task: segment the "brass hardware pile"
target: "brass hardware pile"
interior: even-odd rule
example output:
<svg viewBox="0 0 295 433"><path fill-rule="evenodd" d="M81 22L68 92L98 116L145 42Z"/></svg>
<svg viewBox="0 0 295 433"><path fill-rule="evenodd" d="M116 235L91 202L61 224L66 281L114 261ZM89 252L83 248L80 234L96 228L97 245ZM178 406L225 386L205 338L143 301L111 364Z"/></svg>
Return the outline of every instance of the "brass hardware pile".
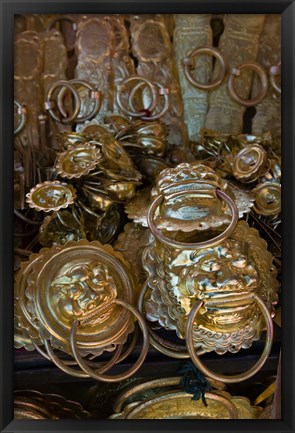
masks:
<svg viewBox="0 0 295 433"><path fill-rule="evenodd" d="M108 382L122 381L134 375L144 363L150 345L167 357L190 360L213 383L237 383L253 377L264 365L271 351L273 336L273 320L279 299L281 183L280 131L271 120L279 114L280 94L280 45L276 33L271 40L272 50L264 50L265 35L272 17L229 15L223 17L224 28L218 47L214 46L209 15L175 16L102 16L39 16L27 21L27 29L17 30L15 41L14 181L16 230L15 241L15 347L36 350L68 375ZM191 401L190 395L178 389L179 378L167 378L136 387L121 396L114 407L116 419L153 418L256 418L260 412L245 398L233 396L221 389L208 393L208 408ZM250 348L254 342L265 338L262 354L249 370L238 374L226 375L210 370L201 359L203 354L213 352L221 356ZM27 409L33 418L51 418L40 395L16 396L16 416L24 417ZM139 344L137 361L121 374L110 374L111 369L129 356ZM242 130L246 107L256 107L252 133ZM165 393L156 391L152 400L141 397L146 385L147 390L173 386L173 390ZM156 332L159 328L166 331L167 338ZM39 404L29 406L36 396ZM211 56L217 60L212 67ZM280 28L276 20L273 28Z"/></svg>

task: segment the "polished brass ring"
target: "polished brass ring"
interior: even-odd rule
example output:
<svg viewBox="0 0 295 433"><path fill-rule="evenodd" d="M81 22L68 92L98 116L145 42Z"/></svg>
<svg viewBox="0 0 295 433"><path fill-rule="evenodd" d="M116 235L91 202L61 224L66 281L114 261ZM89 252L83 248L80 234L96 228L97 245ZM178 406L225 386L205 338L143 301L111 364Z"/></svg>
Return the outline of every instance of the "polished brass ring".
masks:
<svg viewBox="0 0 295 433"><path fill-rule="evenodd" d="M66 373L72 376L77 377L84 378L88 378L89 374L85 373L83 369L81 371L71 368L70 365L76 365L79 363L75 361L62 361L54 352L48 340L45 338L44 343L45 347L50 360L59 368ZM113 356L112 356L110 360L105 363L96 373L102 374L110 369L117 363L122 351L123 346L118 345Z"/></svg>
<svg viewBox="0 0 295 433"><path fill-rule="evenodd" d="M269 79L271 84L276 91L281 94L281 87L279 86L278 85L275 80L275 77L281 75L281 63L280 61L277 65L273 66L270 67L269 74Z"/></svg>
<svg viewBox="0 0 295 433"><path fill-rule="evenodd" d="M128 83L135 81L140 81L136 86L135 92L134 90L133 97L138 88L145 84L149 88L151 95L151 101L149 105L146 109L151 112L155 109L158 101L158 94L155 83L154 83L147 79L140 76L134 75L126 78L117 86L116 95L116 101L119 108L126 114L132 117L142 117L144 112L140 111L138 112L130 107L126 107L123 101L123 95L122 95L125 90ZM130 95L127 102L130 103Z"/></svg>
<svg viewBox="0 0 295 433"><path fill-rule="evenodd" d="M253 106L259 103L265 96L267 92L268 86L268 79L267 75L262 67L258 64L254 62L247 62L237 66L233 68L229 77L228 84L229 93L234 101L240 104L248 107ZM259 92L257 96L251 99L244 99L237 95L235 88L235 79L240 76L242 69L250 69L255 71L258 75L260 79L261 83L261 87Z"/></svg>
<svg viewBox="0 0 295 433"><path fill-rule="evenodd" d="M81 102L78 93L74 87L68 82L63 80L61 80L54 83L50 88L47 95L46 101L44 105L45 109L48 110L53 119L61 123L68 124L73 122L77 118L80 111L81 106ZM55 106L54 98L56 90L65 86L73 95L75 104L75 108L71 116L67 117L60 117L56 114L54 110Z"/></svg>
<svg viewBox="0 0 295 433"><path fill-rule="evenodd" d="M144 319L140 313L136 309L136 308L127 302L121 299L115 298L111 303L123 306L133 313L138 320L141 330L143 334L143 344L141 352L139 357L133 366L128 370L124 373L115 375L104 375L99 373L99 371L95 371L90 367L86 364L84 360L80 354L75 340L77 329L80 324L78 320L73 323L70 335L70 342L73 355L81 369L87 373L91 377L97 380L105 382L115 382L124 380L130 377L141 367L148 352L149 345L148 332L147 326Z"/></svg>
<svg viewBox="0 0 295 433"><path fill-rule="evenodd" d="M21 117L20 122L16 128L14 130L14 135L18 134L23 128L26 122L26 112L27 112L25 107L21 105L18 101L14 100L14 104L17 108L17 115L18 113Z"/></svg>
<svg viewBox="0 0 295 433"><path fill-rule="evenodd" d="M266 331L266 339L264 349L258 361L247 371L240 374L229 376L215 373L210 370L204 365L195 351L193 339L193 328L195 319L204 302L199 300L196 302L189 314L186 329L186 345L192 361L203 374L213 379L226 383L236 383L244 381L255 375L265 363L270 353L272 345L273 335L273 324L271 316L264 302L258 295L254 293L250 297L254 299L258 305L262 313L266 323L267 328Z"/></svg>
<svg viewBox="0 0 295 433"><path fill-rule="evenodd" d="M162 108L157 114L146 116L142 115L140 118L141 120L150 121L156 120L162 117L167 111L169 107L169 89L163 86L157 82L153 82L159 89L158 94L164 97L164 104ZM141 82L143 83L138 83L131 91L129 97L128 102L130 106L133 111L136 111L133 102L134 96L137 90L141 87L145 85L145 83ZM155 107L151 108L153 109L148 109L148 111L153 111ZM157 97L156 102L157 103L158 102L158 98Z"/></svg>
<svg viewBox="0 0 295 433"><path fill-rule="evenodd" d="M148 210L147 217L147 222L150 230L155 237L161 242L169 246L179 249L201 249L206 248L213 247L219 244L225 240L231 235L235 228L238 221L239 215L237 207L234 201L224 192L219 189L216 189L216 194L219 198L224 200L227 204L231 210L232 214L231 222L227 228L220 234L213 238L206 241L195 243L186 243L177 241L167 237L163 234L161 230L157 229L154 223L154 218L155 212L158 207L162 202L164 198L162 194L161 194L153 201ZM182 191L170 195L171 198L182 195L187 193L187 191Z"/></svg>
<svg viewBox="0 0 295 433"><path fill-rule="evenodd" d="M152 346L161 353L167 356L177 359L186 359L190 357L190 356L187 350L183 350L184 347L178 346L159 336L147 325L149 334L149 341ZM143 309L144 305L144 297L146 293L148 287L148 280L146 280L141 291L139 295L138 302L138 308L141 314L144 314ZM203 354L205 352L201 352L199 355Z"/></svg>
<svg viewBox="0 0 295 433"><path fill-rule="evenodd" d="M219 86L222 82L224 78L226 70L226 67L224 59L222 55L218 49L211 47L200 47L190 52L187 57L183 58L183 64L185 75L188 81L195 87L199 89L206 90L210 90L215 88ZM194 58L198 55L203 55L206 54L215 57L219 62L220 66L220 70L219 74L216 79L206 84L201 83L195 80L191 74L191 71L195 68L194 63Z"/></svg>
<svg viewBox="0 0 295 433"><path fill-rule="evenodd" d="M94 105L90 113L83 116L77 116L74 122L81 123L87 120L91 119L96 116L99 112L101 108L102 102L102 93L94 88L91 84L83 80L77 79L73 79L68 81L72 85L80 85L86 87L90 92L90 99L94 101ZM65 93L67 89L66 87L62 87L58 94L57 101L57 105L63 117L66 118L67 114L64 108L63 103L63 98Z"/></svg>

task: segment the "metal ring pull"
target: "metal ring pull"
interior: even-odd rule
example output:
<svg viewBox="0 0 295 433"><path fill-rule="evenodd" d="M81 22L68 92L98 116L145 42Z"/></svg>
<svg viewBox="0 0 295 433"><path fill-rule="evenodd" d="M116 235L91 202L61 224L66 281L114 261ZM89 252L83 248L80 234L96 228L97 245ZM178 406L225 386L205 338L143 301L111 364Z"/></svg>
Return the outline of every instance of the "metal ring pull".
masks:
<svg viewBox="0 0 295 433"><path fill-rule="evenodd" d="M276 91L281 94L281 87L279 86L278 85L275 80L275 77L281 75L281 63L280 61L277 65L273 66L270 67L269 72L269 79L271 84Z"/></svg>
<svg viewBox="0 0 295 433"><path fill-rule="evenodd" d="M80 98L76 90L68 81L61 80L54 83L50 88L47 95L46 101L44 105L45 109L48 110L53 119L61 123L68 124L74 122L80 112L81 104ZM54 109L56 106L54 99L56 90L63 87L66 87L72 93L74 98L75 106L73 113L69 117L61 118L57 115Z"/></svg>
<svg viewBox="0 0 295 433"><path fill-rule="evenodd" d="M185 75L188 81L195 87L204 90L210 90L215 88L219 86L222 82L224 78L226 70L226 67L224 59L221 53L218 49L211 47L202 47L194 50L189 53L188 56L183 59L183 64ZM191 71L195 68L194 63L194 58L199 55L205 55L203 54L209 55L215 57L218 61L220 65L220 71L216 79L206 84L201 83L195 80L191 74Z"/></svg>
<svg viewBox="0 0 295 433"><path fill-rule="evenodd" d="M115 382L124 380L130 377L141 367L148 352L149 345L148 332L147 326L144 319L140 313L136 309L136 308L127 302L121 299L115 298L112 302L112 304L120 305L126 308L135 315L138 320L141 329L143 334L143 346L139 357L133 366L128 370L124 373L115 375L103 375L89 367L80 354L75 339L77 329L79 325L79 321L76 321L73 323L70 335L70 342L73 354L78 364L82 370L86 372L89 376L97 380L105 382Z"/></svg>
<svg viewBox="0 0 295 433"><path fill-rule="evenodd" d="M19 125L14 129L14 135L18 134L23 128L26 122L26 115L27 111L25 107L21 105L18 101L14 100L14 104L17 108L17 115L18 113L21 117Z"/></svg>
<svg viewBox="0 0 295 433"><path fill-rule="evenodd" d="M161 242L169 246L179 249L201 249L215 246L219 244L225 240L231 235L235 228L238 221L239 216L237 207L234 201L224 192L216 188L216 195L221 199L225 201L231 210L232 214L232 218L230 223L226 230L220 234L213 238L206 241L195 243L186 243L177 241L169 238L163 234L161 230L157 229L154 223L155 212L158 207L162 202L165 197L161 194L153 201L148 210L147 217L147 222L150 230L155 237ZM179 196L187 193L187 191L182 191L170 195L171 198Z"/></svg>
<svg viewBox="0 0 295 433"><path fill-rule="evenodd" d="M153 115L147 116L142 115L140 118L141 120L150 121L156 120L162 117L167 111L169 107L169 89L163 86L157 82L153 82L159 89L157 94L164 97L164 104L162 108L158 113ZM129 104L132 110L135 111L134 102L133 103L134 96L139 87L143 87L144 83L138 83L131 91L129 97ZM147 110L152 112L155 108ZM156 101L158 101L158 97L157 96Z"/></svg>
<svg viewBox="0 0 295 433"><path fill-rule="evenodd" d="M258 64L254 62L247 62L234 67L232 70L229 77L228 84L229 93L234 101L240 104L248 107L253 106L259 103L265 96L267 92L268 86L268 79L267 75L262 67ZM258 75L260 79L261 83L261 87L259 92L257 96L251 99L244 99L237 95L235 88L235 79L240 76L242 69L250 69L255 71Z"/></svg>
<svg viewBox="0 0 295 433"><path fill-rule="evenodd" d="M140 76L134 75L128 77L121 81L119 85L117 85L116 96L116 100L117 104L122 111L126 114L130 115L132 117L141 117L144 113L141 111L129 110L130 107L126 107L123 100L123 93L127 88L127 84L136 81L140 81L136 86L136 92L138 89L140 83L140 87L145 84L149 88L151 97L151 101L149 105L145 110L153 111L157 104L158 100L158 96L156 87L154 83L147 79ZM128 100L129 102L129 97Z"/></svg>
<svg viewBox="0 0 295 433"><path fill-rule="evenodd" d="M167 111L169 107L169 89L156 82L153 82L143 77L139 76L130 76L125 79L117 86L116 99L117 104L120 109L126 114L132 117L137 117L143 120L148 121L152 121L158 119L164 115ZM134 98L137 91L145 85L150 91L151 101L148 106L144 110L138 111L135 109ZM127 88L127 84L133 81L139 81L130 91L128 98L128 107L126 107L126 102L123 101L123 93ZM152 114L157 107L159 99L159 95L164 97L164 104L158 113ZM152 112L150 116L145 115L146 111Z"/></svg>
<svg viewBox="0 0 295 433"><path fill-rule="evenodd" d="M83 80L75 79L67 81L72 85L79 85L83 86L89 90L90 92L89 98L94 101L94 105L90 113L83 116L79 116L79 113L76 119L75 117L75 122L80 123L90 119L96 116L100 110L102 103L102 95L101 91L96 90L93 85ZM58 94L57 99L57 105L61 113L64 117L68 117L63 105L64 95L66 91L66 87L62 87ZM79 93L78 94L80 99L81 104L81 99Z"/></svg>
<svg viewBox="0 0 295 433"><path fill-rule="evenodd" d="M267 328L267 332L265 346L262 354L257 362L247 371L240 374L229 376L215 373L210 370L204 365L195 351L193 339L193 328L195 319L200 309L205 302L198 300L192 308L189 315L186 330L186 345L192 361L203 374L213 379L226 383L236 383L244 381L255 375L265 363L270 353L272 345L273 335L273 324L271 316L264 302L256 293L250 295L256 302L262 313L266 323Z"/></svg>
<svg viewBox="0 0 295 433"><path fill-rule="evenodd" d="M186 359L190 356L186 349L184 351L182 346L178 346L159 336L148 326L149 338L150 344L157 350L161 353L167 356L177 359ZM146 293L148 286L148 280L146 280L141 291L139 295L138 304L138 308L141 314L143 314L144 297ZM203 354L203 351L198 354L200 355Z"/></svg>

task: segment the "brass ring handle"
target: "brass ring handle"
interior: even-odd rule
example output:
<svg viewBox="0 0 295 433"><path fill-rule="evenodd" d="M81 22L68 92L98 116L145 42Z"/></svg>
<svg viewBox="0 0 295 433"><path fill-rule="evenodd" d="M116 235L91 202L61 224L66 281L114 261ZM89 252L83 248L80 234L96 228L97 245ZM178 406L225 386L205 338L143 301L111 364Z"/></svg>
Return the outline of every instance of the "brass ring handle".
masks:
<svg viewBox="0 0 295 433"><path fill-rule="evenodd" d="M48 110L53 119L61 123L68 124L73 122L77 117L80 111L81 103L80 98L76 90L68 81L61 80L54 83L50 88L47 95L46 101L44 105L45 109ZM74 111L71 116L62 119L58 117L54 110L55 106L53 99L55 92L58 88L63 88L61 87L66 87L73 94L75 103L75 107Z"/></svg>
<svg viewBox="0 0 295 433"><path fill-rule="evenodd" d="M14 130L14 135L18 134L23 128L26 122L26 115L27 111L25 107L21 105L18 101L14 100L14 104L17 108L17 114L19 114L21 115L21 119L19 124Z"/></svg>
<svg viewBox="0 0 295 433"><path fill-rule="evenodd" d="M226 70L226 67L224 59L221 53L218 49L211 47L200 47L190 52L187 57L184 57L183 62L183 66L186 78L193 86L199 89L206 90L211 90L219 86L222 82L224 78ZM206 54L215 57L218 61L220 65L220 71L216 79L206 84L201 83L195 80L191 74L191 70L194 69L194 58L198 55L203 55Z"/></svg>
<svg viewBox="0 0 295 433"><path fill-rule="evenodd" d="M128 99L128 103L133 113L141 113L142 117L144 115L144 111L138 112L137 112L133 102L136 92L142 87L146 86L146 83L144 82L140 82L134 86L131 90ZM156 97L153 97L151 102L150 103L150 104L145 110L152 112L155 109L158 102L158 93L156 93Z"/></svg>
<svg viewBox="0 0 295 433"><path fill-rule="evenodd" d="M126 107L123 101L122 94L126 88L127 84L133 81L139 81L137 85L136 91L139 89L138 85L139 83L141 87L144 84L149 88L151 93L152 99L149 105L145 110L153 111L157 104L158 98L158 93L155 84L149 80L140 76L134 75L128 77L121 81L120 85L117 85L116 96L116 102L119 108L126 114L132 117L142 117L143 113L142 111L138 112L134 110L130 111L129 107Z"/></svg>
<svg viewBox="0 0 295 433"><path fill-rule="evenodd" d="M45 338L44 343L45 347L50 360L59 368L66 373L72 376L76 377L85 378L89 378L89 375L83 371L75 370L68 365L75 365L79 364L75 361L67 362L69 361L62 361L54 352L48 340ZM97 371L102 374L111 368L117 363L122 351L123 346L118 346L114 354L109 361L108 361Z"/></svg>
<svg viewBox="0 0 295 433"><path fill-rule="evenodd" d="M189 353L180 346L178 346L159 336L148 326L149 338L150 344L157 350L161 353L167 356L177 359L189 359ZM146 293L148 286L148 278L144 284L142 289L139 295L138 302L138 308L141 314L143 314L144 301L144 297ZM198 354L205 353L203 352Z"/></svg>
<svg viewBox="0 0 295 433"><path fill-rule="evenodd" d="M156 82L152 82L159 88L158 94L164 97L164 104L162 108L158 113L153 115L147 116L142 115L140 118L141 120L150 121L156 120L162 117L167 111L169 107L169 89ZM129 103L132 110L134 110L133 98L135 93L139 87L140 87L144 84L140 83L137 85L131 90L129 98ZM153 111L153 108L148 111ZM158 99L158 97L156 101L157 103Z"/></svg>
<svg viewBox="0 0 295 433"><path fill-rule="evenodd" d="M172 392L158 396L152 398L148 400L143 402L139 402L136 406L129 411L125 419L136 419L136 414L142 410L143 410L158 403L162 403L176 399L187 397L191 397L191 395L186 392L182 391L172 391ZM209 392L205 392L205 398L209 400L217 401L223 405L227 411L230 419L239 419L237 407L225 396L220 395L219 393Z"/></svg>
<svg viewBox="0 0 295 433"><path fill-rule="evenodd" d="M47 32L50 31L57 22L64 21L72 23L72 28L75 33L77 30L77 25L75 21L72 17L64 15L59 17L54 18L49 22L47 27L46 30ZM68 46L67 51L68 52L69 52L73 51L75 47L75 43L72 43L74 44Z"/></svg>
<svg viewBox="0 0 295 433"><path fill-rule="evenodd" d="M239 215L237 207L234 201L224 192L219 189L216 189L216 196L225 201L231 210L232 214L231 222L227 228L220 234L213 238L206 241L195 243L186 243L177 241L169 238L163 234L161 230L157 229L154 223L154 218L155 212L158 207L164 199L163 195L161 194L153 201L148 210L147 217L147 222L150 230L155 237L161 242L165 244L174 248L181 249L201 249L215 246L221 243L225 240L231 235L235 228L238 221ZM171 198L182 195L187 193L187 191L182 191L170 195ZM194 190L190 191L194 193Z"/></svg>
<svg viewBox="0 0 295 433"><path fill-rule="evenodd" d="M75 79L67 81L72 85L80 85L86 87L90 92L90 100L94 100L94 104L93 108L90 113L83 116L77 116L74 122L80 123L84 122L96 116L101 109L102 101L102 93L94 88L91 84L83 80ZM66 117L67 115L63 105L63 100L64 94L68 88L62 87L58 94L57 99L57 105L62 115Z"/></svg>
<svg viewBox="0 0 295 433"><path fill-rule="evenodd" d="M193 328L195 319L199 311L203 304L203 301L198 300L191 310L189 315L186 330L186 343L188 351L190 354L191 359L198 369L205 375L213 379L226 383L236 383L244 381L255 375L265 363L270 353L272 345L273 335L273 324L271 316L264 302L256 293L250 295L257 303L264 317L267 327L267 332L265 345L262 354L256 363L246 372L239 374L230 376L214 373L205 366L195 351L193 339Z"/></svg>
<svg viewBox="0 0 295 433"><path fill-rule="evenodd" d="M233 68L230 74L228 82L228 87L229 93L232 99L236 102L240 104L248 107L253 106L259 103L265 96L267 92L268 86L268 79L267 75L262 67L258 64L254 62L247 62L237 66ZM244 99L239 96L236 92L235 87L235 79L240 76L240 74L243 69L250 69L255 71L258 75L260 79L261 83L261 87L259 92L257 96L251 99Z"/></svg>
<svg viewBox="0 0 295 433"><path fill-rule="evenodd" d="M78 364L82 370L86 372L89 376L99 381L108 382L115 382L124 380L130 377L141 367L148 352L149 344L148 335L148 331L147 326L144 319L140 313L136 309L136 308L127 302L121 299L116 298L111 302L114 304L120 305L126 308L135 315L138 320L139 324L143 334L143 344L141 352L139 357L133 366L128 370L124 373L115 375L103 375L89 367L85 362L81 356L77 347L75 339L76 334L79 324L78 320L73 323L70 335L70 342L72 351L75 358Z"/></svg>
<svg viewBox="0 0 295 433"><path fill-rule="evenodd" d="M281 94L281 87L276 83L275 78L276 76L281 75L281 62L277 63L279 64L270 67L269 72L269 79L271 84L276 91Z"/></svg>
<svg viewBox="0 0 295 433"><path fill-rule="evenodd" d="M131 396L133 401L136 399L136 395L142 391L147 390L152 390L156 388L161 388L175 386L181 386L181 382L183 378L182 376L175 376L173 377L166 377L158 379L152 379L147 382L139 383L124 391L120 394L118 396L115 400L113 404L114 413L118 413L122 411L124 404ZM216 381L212 381L211 383L213 387L219 390L223 390L225 387L225 385L221 383ZM212 392L215 394L215 391Z"/></svg>

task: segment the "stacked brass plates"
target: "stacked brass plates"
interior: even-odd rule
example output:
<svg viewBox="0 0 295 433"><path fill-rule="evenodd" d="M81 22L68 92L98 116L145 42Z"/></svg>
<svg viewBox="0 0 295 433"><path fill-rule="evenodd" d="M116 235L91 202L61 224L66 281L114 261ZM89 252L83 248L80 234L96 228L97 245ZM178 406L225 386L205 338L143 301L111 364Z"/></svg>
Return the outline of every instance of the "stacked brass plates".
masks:
<svg viewBox="0 0 295 433"><path fill-rule="evenodd" d="M43 394L34 390L23 390L21 391L15 391L14 396L14 419L65 419L85 419L91 417L90 413L84 410L78 402L67 400L62 396L54 394Z"/></svg>
<svg viewBox="0 0 295 433"><path fill-rule="evenodd" d="M84 377L92 376L99 380L111 381L122 380L131 375L142 365L148 349L147 329L143 318L133 306L134 299L132 278L129 266L124 260L120 253L114 251L110 245L103 245L98 242L90 242L83 240L79 242L69 242L62 246L56 246L50 249L43 249L37 254L30 255L30 261L22 263L21 268L16 278L15 292L16 308L15 314L18 325L17 343L18 347L32 345L64 371L75 376ZM107 376L102 374L127 356L132 350L137 334L136 332L129 348L122 354L123 347L130 333L135 332L134 314L143 333L143 346L140 356L131 369L121 375ZM99 370L93 370L89 359L101 355L105 351L114 352L112 358ZM63 361L55 354L54 349L64 352L74 358L74 361ZM70 366L79 364L79 370Z"/></svg>
<svg viewBox="0 0 295 433"><path fill-rule="evenodd" d="M159 340L154 332L150 329L150 341L159 350L167 355L178 358L190 356L197 367L207 376L228 383L245 380L254 375L264 364L270 352L272 342L273 330L272 318L274 305L277 301L277 271L273 263L272 254L268 251L266 242L260 238L258 231L252 228L244 221L238 221L238 210L234 200L222 188L222 182L214 171L200 164L191 167L187 164L181 164L175 168L164 170L159 176L155 188L158 192L149 208L147 219L150 231L150 243L143 253L143 265L148 273L148 278L142 290L139 302L139 307L150 321L157 322L166 329L176 331L177 335L186 341L187 353L169 349L169 344ZM249 348L255 340L259 339L263 329L267 330L265 347L260 358L250 370L239 375L227 376L217 374L207 369L200 360L200 354L213 351L221 355L229 351L236 354L241 348ZM229 225L225 224L225 205L231 214ZM210 225L210 217L220 224ZM165 229L173 223L173 231ZM206 230L201 226L207 222Z"/></svg>
<svg viewBox="0 0 295 433"><path fill-rule="evenodd" d="M168 378L163 378L132 385L129 389L118 396L114 403L114 409L115 413L109 418L114 419L252 419L257 418L262 410L260 407L251 406L250 401L244 397L234 397L224 390L220 389L220 384L217 384L217 388L210 392L205 393L207 406L205 406L201 400L193 400L191 394L182 391L179 384L181 379L180 377L172 377Z"/></svg>

